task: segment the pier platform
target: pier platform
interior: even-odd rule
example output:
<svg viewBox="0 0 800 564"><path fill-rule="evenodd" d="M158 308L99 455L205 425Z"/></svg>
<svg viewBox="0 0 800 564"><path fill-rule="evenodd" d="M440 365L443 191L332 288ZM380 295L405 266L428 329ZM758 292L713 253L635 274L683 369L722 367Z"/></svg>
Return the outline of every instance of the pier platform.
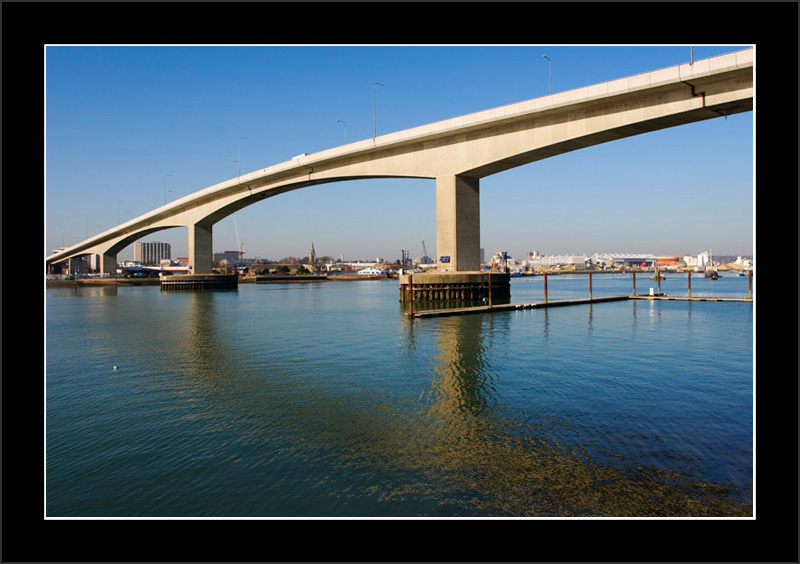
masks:
<svg viewBox="0 0 800 564"><path fill-rule="evenodd" d="M695 297L668 297L662 294L656 295L644 294L640 295L622 295L537 302L514 304L489 305L468 307L418 311L407 314L416 318L438 317L479 313L489 313L531 309L537 309L566 306L591 304L635 299L646 300L709 301L720 302L724 301L731 302L753 302L752 298Z"/></svg>
<svg viewBox="0 0 800 564"><path fill-rule="evenodd" d="M510 297L510 274L497 272L464 271L451 273L431 272L401 274L399 278L401 301L407 303L412 301L412 295L414 302L423 302L457 300L481 300L485 298L506 299Z"/></svg>
<svg viewBox="0 0 800 564"><path fill-rule="evenodd" d="M161 278L161 290L203 290L234 289L238 288L238 275L214 274L199 274L195 275L177 275L165 276Z"/></svg>
<svg viewBox="0 0 800 564"><path fill-rule="evenodd" d="M726 297L709 297L673 296L668 296L663 294L654 296L646 295L633 295L629 296L629 299L660 300L687 301L702 301L725 302L752 302L754 298Z"/></svg>

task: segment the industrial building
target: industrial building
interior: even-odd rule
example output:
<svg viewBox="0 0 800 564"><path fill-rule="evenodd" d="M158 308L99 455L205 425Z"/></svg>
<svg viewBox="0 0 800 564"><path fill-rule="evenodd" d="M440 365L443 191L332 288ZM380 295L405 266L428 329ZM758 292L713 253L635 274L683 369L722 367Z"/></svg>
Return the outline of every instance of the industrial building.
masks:
<svg viewBox="0 0 800 564"><path fill-rule="evenodd" d="M596 253L590 258L593 264L606 268L653 268L658 262L658 257L651 254L637 254L615 253Z"/></svg>
<svg viewBox="0 0 800 564"><path fill-rule="evenodd" d="M558 266L569 267L580 270L585 268L587 259L586 255L540 255L537 251L535 254L527 253L527 265L531 268L535 269L547 267L548 268Z"/></svg>

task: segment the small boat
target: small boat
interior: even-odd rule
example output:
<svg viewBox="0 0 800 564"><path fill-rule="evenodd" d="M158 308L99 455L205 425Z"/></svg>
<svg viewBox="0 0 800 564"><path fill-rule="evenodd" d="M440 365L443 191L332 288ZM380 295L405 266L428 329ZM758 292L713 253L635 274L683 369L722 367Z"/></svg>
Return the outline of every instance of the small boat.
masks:
<svg viewBox="0 0 800 564"><path fill-rule="evenodd" d="M657 274L655 275L650 277L650 280L664 280L667 278L662 274Z"/></svg>
<svg viewBox="0 0 800 564"><path fill-rule="evenodd" d="M710 259L709 264L705 269L704 275L706 279L707 278L715 280L719 278L720 276L717 270L714 265L715 264L713 260L713 254L709 250L709 255Z"/></svg>

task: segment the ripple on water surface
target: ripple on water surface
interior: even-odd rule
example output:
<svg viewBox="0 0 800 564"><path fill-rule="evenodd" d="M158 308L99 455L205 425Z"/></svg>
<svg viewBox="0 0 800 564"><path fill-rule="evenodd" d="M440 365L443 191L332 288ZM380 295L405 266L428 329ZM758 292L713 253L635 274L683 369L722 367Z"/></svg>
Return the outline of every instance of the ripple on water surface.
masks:
<svg viewBox="0 0 800 564"><path fill-rule="evenodd" d="M156 288L125 289L112 293L47 291L47 506L49 515L116 516L742 516L752 515L752 305L727 303L631 302L419 320L402 317L395 284L358 282L305 285L246 285L233 292L162 293Z"/></svg>

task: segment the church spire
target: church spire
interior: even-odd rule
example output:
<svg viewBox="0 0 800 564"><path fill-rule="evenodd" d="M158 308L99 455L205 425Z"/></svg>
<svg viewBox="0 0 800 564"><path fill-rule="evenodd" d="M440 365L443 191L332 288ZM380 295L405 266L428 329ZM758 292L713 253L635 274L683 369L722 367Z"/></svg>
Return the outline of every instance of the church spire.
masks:
<svg viewBox="0 0 800 564"><path fill-rule="evenodd" d="M309 255L309 264L313 265L314 264L315 264L316 259L316 255L314 245L312 240Z"/></svg>

